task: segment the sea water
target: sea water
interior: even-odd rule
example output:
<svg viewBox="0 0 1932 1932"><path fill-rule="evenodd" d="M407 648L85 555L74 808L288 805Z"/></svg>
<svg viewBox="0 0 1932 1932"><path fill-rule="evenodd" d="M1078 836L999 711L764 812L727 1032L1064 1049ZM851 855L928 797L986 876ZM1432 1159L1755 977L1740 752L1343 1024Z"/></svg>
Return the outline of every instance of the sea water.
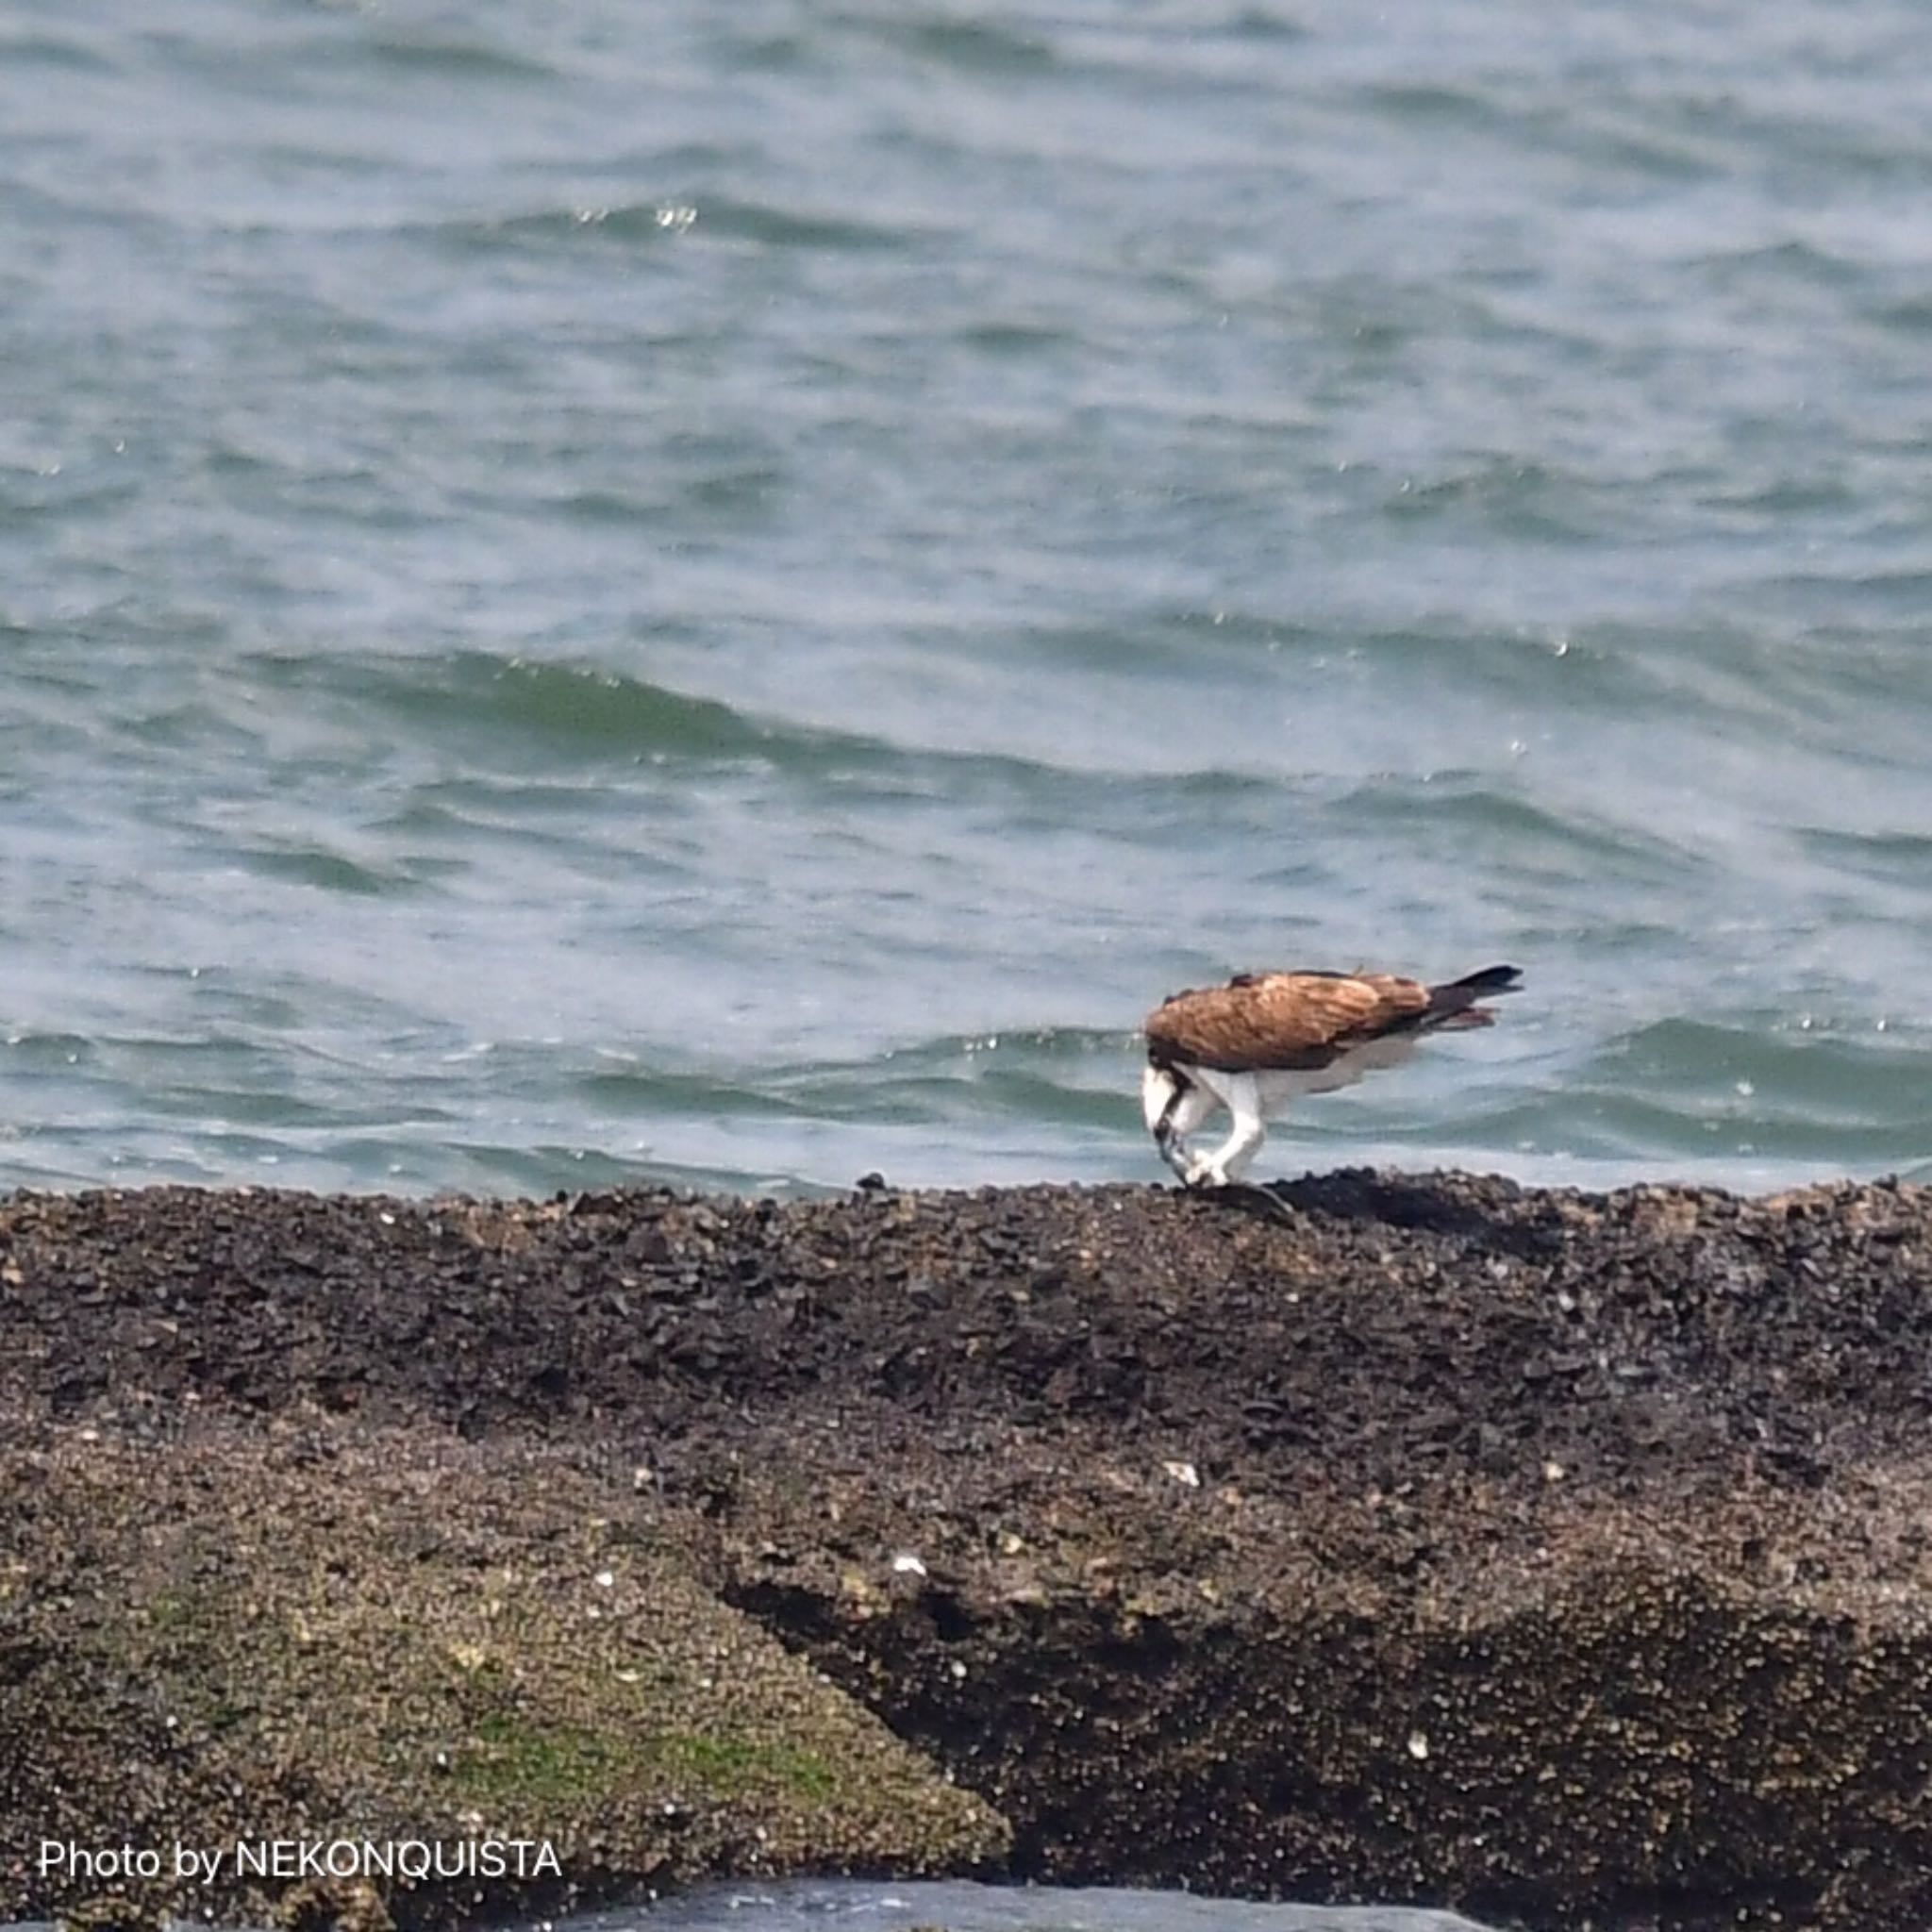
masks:
<svg viewBox="0 0 1932 1932"><path fill-rule="evenodd" d="M637 1180L760 1191L1162 1176L1137 1111L1135 1026L1162 993L1245 968L1369 964L1441 977L1507 960L1527 975L1494 1032L1464 1037L1277 1127L1257 1174L1362 1161L1471 1165L1581 1186L1664 1175L1744 1186L1932 1168L1932 155L1911 4L1690 9L1661 0L1525 9L1503 0L733 0L531 8L505 0L42 0L0 21L0 1184L282 1183L362 1190L530 1191Z"/></svg>

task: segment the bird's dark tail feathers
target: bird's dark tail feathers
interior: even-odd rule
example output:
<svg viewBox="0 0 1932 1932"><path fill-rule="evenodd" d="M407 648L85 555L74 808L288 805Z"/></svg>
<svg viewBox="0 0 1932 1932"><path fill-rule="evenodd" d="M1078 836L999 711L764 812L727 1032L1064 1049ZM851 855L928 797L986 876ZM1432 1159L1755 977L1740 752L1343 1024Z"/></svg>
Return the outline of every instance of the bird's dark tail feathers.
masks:
<svg viewBox="0 0 1932 1932"><path fill-rule="evenodd" d="M1496 965L1430 989L1430 1006L1422 1023L1429 1030L1443 1028L1457 1029L1493 1024L1493 1014L1475 1004L1476 1000L1521 991L1522 973L1511 965Z"/></svg>

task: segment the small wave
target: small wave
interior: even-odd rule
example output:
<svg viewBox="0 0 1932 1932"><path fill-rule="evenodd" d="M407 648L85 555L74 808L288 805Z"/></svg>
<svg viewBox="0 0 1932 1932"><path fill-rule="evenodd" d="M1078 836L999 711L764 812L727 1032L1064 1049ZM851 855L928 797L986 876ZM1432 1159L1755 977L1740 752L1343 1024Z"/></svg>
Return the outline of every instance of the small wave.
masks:
<svg viewBox="0 0 1932 1932"><path fill-rule="evenodd" d="M1284 10L1277 10L1257 6L1246 6L1231 15L1224 28L1230 36L1244 40L1274 42L1295 42L1308 39L1313 31Z"/></svg>
<svg viewBox="0 0 1932 1932"><path fill-rule="evenodd" d="M1570 881L1586 873L1603 881L1677 886L1711 870L1711 858L1688 842L1657 831L1505 791L1474 773L1441 773L1424 780L1385 778L1358 788L1339 802L1335 810L1358 830L1381 824L1411 845L1421 841L1442 853L1466 847L1483 852L1485 865L1524 875Z"/></svg>
<svg viewBox="0 0 1932 1932"><path fill-rule="evenodd" d="M93 1061L96 1052L94 1041L80 1034L23 1029L0 1036L0 1050L7 1052L8 1072L16 1074L24 1070L59 1072Z"/></svg>
<svg viewBox="0 0 1932 1932"><path fill-rule="evenodd" d="M1797 280L1812 284L1839 285L1861 273L1861 265L1852 258L1797 238L1746 247L1713 251L1692 258L1690 265L1711 274L1724 286L1748 286L1761 280Z"/></svg>
<svg viewBox="0 0 1932 1932"><path fill-rule="evenodd" d="M1921 1046L1902 1028L1822 1024L1812 1016L1765 1015L1757 1024L1742 1017L1714 1022L1673 1018L1647 1024L1608 1041L1536 1104L1545 1144L1560 1144L1586 1158L1616 1153L1667 1163L1673 1156L1702 1165L1763 1166L1781 1174L1854 1170L1875 1174L1923 1162L1932 1146L1932 1107L1925 1098Z"/></svg>
<svg viewBox="0 0 1932 1932"><path fill-rule="evenodd" d="M840 215L810 213L771 203L720 198L704 200L697 208L696 219L707 235L750 241L775 247L844 252L906 249L913 243L911 233Z"/></svg>
<svg viewBox="0 0 1932 1932"><path fill-rule="evenodd" d="M935 1173L933 1141L957 1147L979 1143L990 1158L1010 1158L1013 1142L1082 1148L1091 1170L1131 1172L1140 1141L1134 1036L1117 1030L1033 1027L1009 1032L936 1037L857 1059L830 1059L715 1073L654 1064L641 1054L634 1064L582 1071L573 1083L575 1095L607 1120L624 1123L652 1151L687 1141L713 1157L738 1134L795 1148L793 1175L822 1186L841 1183L840 1166L877 1164L865 1158L868 1148L892 1149L898 1173Z"/></svg>
<svg viewBox="0 0 1932 1932"><path fill-rule="evenodd" d="M254 654L240 660L239 673L272 691L381 718L427 742L445 743L467 733L516 747L520 754L591 771L617 758L631 764L691 760L722 765L758 764L852 794L855 786L890 800L960 795L1022 803L1049 796L1064 806L1063 788L1075 787L1082 798L1111 797L1123 809L1158 813L1164 801L1192 804L1268 795L1268 783L1256 773L1186 768L1170 772L1090 768L993 748L957 748L750 710L631 675L579 663L463 651L407 654L351 652Z"/></svg>
<svg viewBox="0 0 1932 1932"><path fill-rule="evenodd" d="M1807 855L1834 869L1846 871L1883 884L1922 891L1932 875L1932 835L1902 831L1857 833L1817 826L1797 827L1794 834Z"/></svg>
<svg viewBox="0 0 1932 1932"><path fill-rule="evenodd" d="M1674 658L1658 650L1653 635L1612 625L1493 628L1445 619L1407 626L1366 625L1319 628L1260 622L1231 611L1223 622L1265 635L1270 650L1354 666L1400 679L1404 684L1448 679L1459 692L1480 691L1501 703L1624 719L1645 715L1681 719L1687 697Z"/></svg>
<svg viewBox="0 0 1932 1932"><path fill-rule="evenodd" d="M235 856L246 869L270 877L327 891L367 897L390 897L415 890L419 882L401 867L358 861L341 853L312 844L277 846L257 845L242 847Z"/></svg>
<svg viewBox="0 0 1932 1932"><path fill-rule="evenodd" d="M920 61L972 75L1016 77L1051 73L1058 64L1052 43L1039 35L1020 32L994 23L959 16L944 19L904 17L885 12L876 18L846 17L843 24L864 34L868 39L898 48Z"/></svg>
<svg viewBox="0 0 1932 1932"><path fill-rule="evenodd" d="M1449 472L1417 479L1405 477L1382 497L1380 514L1398 524L1472 523L1502 539L1567 546L1588 541L1601 541L1617 520L1621 494L1577 473L1557 470L1527 458L1496 456L1469 463Z"/></svg>
<svg viewBox="0 0 1932 1932"><path fill-rule="evenodd" d="M508 242L590 239L626 243L672 242L690 234L705 239L752 242L770 247L854 252L900 249L911 245L910 233L842 215L812 213L770 203L710 196L670 198L609 204L588 202L484 220L469 217L438 223L434 232L443 241L469 249L489 249Z"/></svg>
<svg viewBox="0 0 1932 1932"><path fill-rule="evenodd" d="M1485 94L1439 83L1395 83L1373 85L1361 90L1360 98L1369 108L1409 125L1423 125L1440 128L1482 130L1494 127L1496 105Z"/></svg>
<svg viewBox="0 0 1932 1932"><path fill-rule="evenodd" d="M557 68L531 56L477 42L408 37L378 35L357 42L358 52L397 72L431 75L462 81L496 79L520 82L553 81L558 77Z"/></svg>
<svg viewBox="0 0 1932 1932"><path fill-rule="evenodd" d="M631 1119L652 1114L696 1118L755 1120L777 1115L808 1116L815 1112L808 1097L784 1091L784 1076L750 1081L723 1074L692 1073L655 1067L642 1060L627 1067L606 1067L580 1073L572 1084L584 1101L607 1117Z"/></svg>
<svg viewBox="0 0 1932 1932"><path fill-rule="evenodd" d="M1077 345L1078 338L1068 328L1008 321L993 321L972 325L961 331L958 340L968 347L1003 359L1015 359Z"/></svg>
<svg viewBox="0 0 1932 1932"><path fill-rule="evenodd" d="M42 29L8 36L0 47L0 56L13 71L41 67L93 75L115 72L115 66L99 44L90 44Z"/></svg>
<svg viewBox="0 0 1932 1932"><path fill-rule="evenodd" d="M942 1038L894 1050L861 1070L848 1070L838 1082L860 1116L884 1094L901 1108L916 1108L955 1122L974 1117L1065 1127L1122 1130L1138 1123L1134 1095L1138 1063L1136 1035L1117 1030L1048 1027Z"/></svg>
<svg viewBox="0 0 1932 1932"><path fill-rule="evenodd" d="M1873 318L1883 327L1912 337L1922 337L1932 332L1932 296L1914 295L1875 306Z"/></svg>
<svg viewBox="0 0 1932 1932"><path fill-rule="evenodd" d="M487 248L506 242L591 238L607 242L674 241L690 231L699 221L698 209L688 201L666 199L609 205L583 204L544 208L483 221L471 217L438 224L437 236L474 248Z"/></svg>
<svg viewBox="0 0 1932 1932"><path fill-rule="evenodd" d="M593 758L619 753L738 759L763 755L773 734L721 702L681 694L641 679L583 667L466 651L406 656L361 653L293 657L258 655L246 660L246 669L263 683L292 691L325 692L333 699L374 710L439 738L465 727L547 747L561 757Z"/></svg>

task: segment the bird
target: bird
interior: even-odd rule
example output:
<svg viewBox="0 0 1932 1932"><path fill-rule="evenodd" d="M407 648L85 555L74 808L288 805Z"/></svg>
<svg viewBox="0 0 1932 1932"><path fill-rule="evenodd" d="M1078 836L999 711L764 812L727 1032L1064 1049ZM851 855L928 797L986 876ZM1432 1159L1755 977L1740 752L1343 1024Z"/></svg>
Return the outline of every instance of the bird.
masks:
<svg viewBox="0 0 1932 1932"><path fill-rule="evenodd" d="M1521 990L1520 969L1498 964L1435 986L1384 973L1304 970L1237 974L1226 985L1176 992L1153 1010L1143 1024L1148 1058L1142 1078L1143 1115L1162 1158L1187 1188L1235 1185L1264 1142L1266 1118L1301 1095L1331 1091L1355 1083L1367 1072L1403 1063L1426 1034L1491 1025L1495 1016L1479 1000ZM1229 1137L1210 1153L1190 1152L1187 1140L1221 1106L1233 1117Z"/></svg>

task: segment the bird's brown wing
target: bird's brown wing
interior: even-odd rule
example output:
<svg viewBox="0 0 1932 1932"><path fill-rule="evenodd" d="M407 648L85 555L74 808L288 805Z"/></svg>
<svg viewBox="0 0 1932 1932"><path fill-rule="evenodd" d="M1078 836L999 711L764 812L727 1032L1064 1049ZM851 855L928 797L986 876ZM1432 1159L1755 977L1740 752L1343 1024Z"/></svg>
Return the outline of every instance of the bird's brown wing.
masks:
<svg viewBox="0 0 1932 1932"><path fill-rule="evenodd" d="M1348 1047L1415 1024L1430 1008L1429 990L1415 981L1391 975L1294 972L1238 976L1224 987L1189 991L1173 996L1148 1016L1145 1026L1151 1055L1158 1062L1191 1064L1226 1071L1320 1069Z"/></svg>

